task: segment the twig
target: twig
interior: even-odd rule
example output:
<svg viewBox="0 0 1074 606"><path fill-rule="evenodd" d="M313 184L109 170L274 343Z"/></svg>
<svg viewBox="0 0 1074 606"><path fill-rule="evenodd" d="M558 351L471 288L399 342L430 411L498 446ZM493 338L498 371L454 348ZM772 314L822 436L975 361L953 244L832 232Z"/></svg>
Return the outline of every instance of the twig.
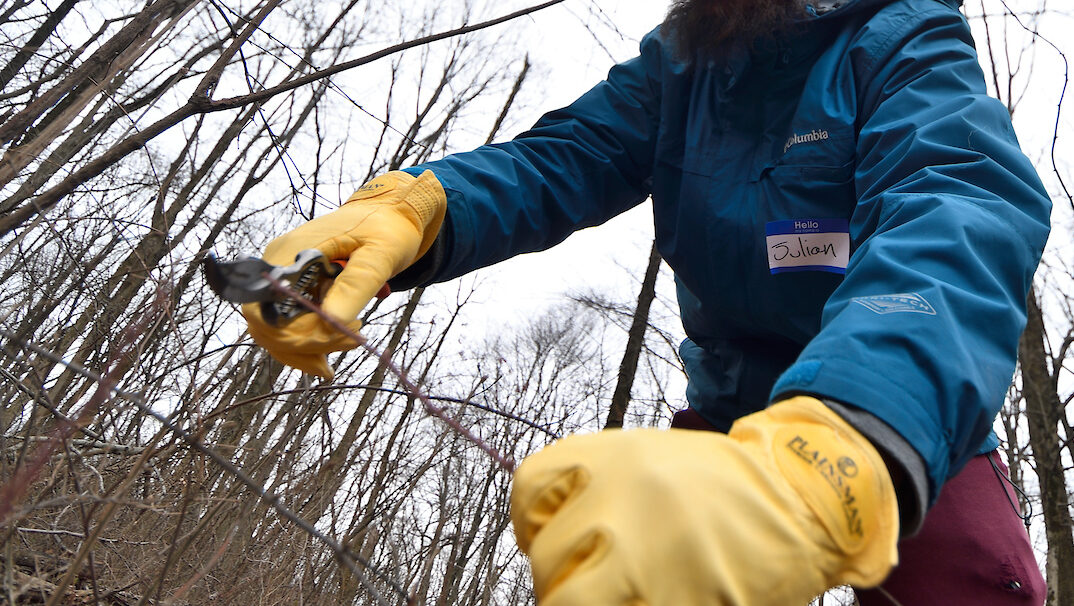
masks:
<svg viewBox="0 0 1074 606"><path fill-rule="evenodd" d="M339 63L332 66L254 93L224 99L208 101L206 111L218 111L259 102L346 70L352 69L405 50L484 29L531 14L563 2L565 0L550 0L540 4L518 10L512 13L478 23L422 37L395 45L356 59Z"/></svg>
<svg viewBox="0 0 1074 606"><path fill-rule="evenodd" d="M98 387L73 420L66 417L57 417L60 421L59 426L52 433L47 441L37 448L29 461L17 469L11 479L0 488L0 524L5 523L12 512L25 495L33 481L41 472L54 453L81 427L88 425L102 405L110 396L118 379L117 372L121 375L124 371L122 364L117 364L121 359L128 355L135 346L137 338L154 319L152 310L139 316L121 332L115 351L109 358L107 365L112 366L103 376L97 375ZM20 340L8 331L0 329L0 333L10 340L21 344Z"/></svg>
<svg viewBox="0 0 1074 606"><path fill-rule="evenodd" d="M304 393L350 389L361 389L406 396L413 396L409 392L397 389L376 386L364 383L355 383L351 384L330 384L276 391L242 400L205 416L202 420L204 422L227 413L239 407L276 397L296 393ZM561 438L559 434L549 428L524 417L480 403L476 402L469 398L426 395L429 400L460 404L479 409L523 424L539 431L557 440Z"/></svg>
<svg viewBox="0 0 1074 606"><path fill-rule="evenodd" d="M189 579L167 599L164 603L171 604L180 599L202 578L214 567L230 546L238 530L238 525L234 524L223 542L204 565L200 568L196 574Z"/></svg>
<svg viewBox="0 0 1074 606"><path fill-rule="evenodd" d="M366 339L323 311L318 305L291 289L265 271L262 275L277 292L295 300L319 317L342 334L348 337L372 355L378 358L383 365L398 378L407 393L417 398L429 414L438 418L487 454L505 471L512 473L515 467L514 460L501 455L498 450L481 439L448 415L445 409L434 404L430 398L414 383L410 380L407 374L392 361L387 351L381 352L368 343Z"/></svg>
<svg viewBox="0 0 1074 606"><path fill-rule="evenodd" d="M893 606L902 606L901 602L898 601L892 594L882 587L876 587L877 591L879 592L891 602Z"/></svg>
<svg viewBox="0 0 1074 606"><path fill-rule="evenodd" d="M407 602L411 601L409 595L397 582L361 556L353 552L339 542L318 530L309 522L299 516L281 502L281 497L262 486L235 465L205 445L193 435L178 426L167 417L159 413L141 396L123 390L109 383L106 390L131 402L142 412L152 417L171 433L177 436L195 450L206 456L237 479L286 519L320 541L332 550L339 561L347 567L380 606L387 606L387 602L365 574L357 567L356 563L373 572L375 576L388 585L393 591ZM68 368L76 373L100 384L99 392L104 390L108 379L35 344L23 341L8 331L0 328L0 334L19 345ZM0 502L0 507L9 506L8 501ZM6 519L7 514L3 514L0 520ZM2 490L7 491L8 484Z"/></svg>
<svg viewBox="0 0 1074 606"><path fill-rule="evenodd" d="M21 527L14 528L17 532L38 534L70 536L81 539L85 539L86 535L82 533L59 529L54 530L29 528ZM118 543L134 545L153 545L157 543L142 541L129 541L120 539L102 538L97 538L100 542Z"/></svg>
<svg viewBox="0 0 1074 606"><path fill-rule="evenodd" d="M144 451L145 447L118 443L108 442L101 440L72 439L67 442L75 446L94 449L92 453L103 452L116 452L128 454L140 454ZM3 439L20 440L18 441L27 440L31 442L44 442L50 439L46 436L30 436L28 439L18 435L4 435ZM81 456L89 456L86 452L81 452Z"/></svg>
<svg viewBox="0 0 1074 606"><path fill-rule="evenodd" d="M6 235L35 215L43 215L80 185L97 176L162 133L191 116L221 111L262 102L277 95L293 90L343 71L355 68L408 49L487 28L542 10L560 3L565 0L551 0L486 21L404 42L353 60L339 63L332 66L254 93L214 101L207 96L216 82L209 74L203 79L197 92L183 105L155 122L116 144L19 208L14 209L0 219L0 236Z"/></svg>
<svg viewBox="0 0 1074 606"><path fill-rule="evenodd" d="M1033 37L1041 40L1055 50L1063 61L1064 71L1064 76L1057 107L1055 123L1050 151L1050 155L1053 171L1063 192L1071 206L1074 211L1074 195L1068 189L1057 164L1056 154L1063 104L1069 81L1069 63L1065 54L1050 40L1042 35L1034 29L1029 28L1007 4L1006 0L1000 0L1004 7L1020 26Z"/></svg>

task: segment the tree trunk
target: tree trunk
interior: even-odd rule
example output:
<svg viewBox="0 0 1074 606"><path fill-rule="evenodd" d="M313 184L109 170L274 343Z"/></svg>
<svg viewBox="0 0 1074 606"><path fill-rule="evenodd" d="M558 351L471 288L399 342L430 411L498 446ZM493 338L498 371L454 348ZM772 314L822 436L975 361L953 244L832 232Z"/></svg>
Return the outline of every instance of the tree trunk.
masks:
<svg viewBox="0 0 1074 606"><path fill-rule="evenodd" d="M54 35L56 28L80 0L64 0L60 5L51 11L43 23L31 37L0 70L0 89L5 89L12 79L47 39L50 36Z"/></svg>
<svg viewBox="0 0 1074 606"><path fill-rule="evenodd" d="M651 304L655 297L655 286L659 271L661 259L654 240L650 253L648 265L642 282L642 286L628 335L627 345L620 366L617 383L614 391L605 429L622 427L630 399L630 395L647 328Z"/></svg>
<svg viewBox="0 0 1074 606"><path fill-rule="evenodd" d="M1046 335L1043 319L1034 287L1028 295L1028 324L1021 337L1019 357L1031 446L1035 460L1035 468L1039 481L1048 549L1046 571L1049 587L1048 606L1068 606L1074 603L1074 527L1070 514L1069 501L1061 455L1058 423L1063 412L1063 406L1049 370Z"/></svg>

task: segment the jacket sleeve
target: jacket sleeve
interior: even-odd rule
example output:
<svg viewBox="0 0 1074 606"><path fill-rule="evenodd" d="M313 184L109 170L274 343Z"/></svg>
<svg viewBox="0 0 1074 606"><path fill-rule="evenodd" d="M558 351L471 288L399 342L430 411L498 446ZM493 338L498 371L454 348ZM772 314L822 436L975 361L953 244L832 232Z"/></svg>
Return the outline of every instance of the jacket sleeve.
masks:
<svg viewBox="0 0 1074 606"><path fill-rule="evenodd" d="M577 229L597 225L647 198L659 112L659 75L664 56L662 43L654 32L642 39L640 56L612 68L607 78L568 107L545 114L533 128L509 142L485 146L407 169L412 175L431 169L446 189L448 200L448 219L437 246L435 268L424 267L422 282L435 282L450 279L518 254L545 249L560 242Z"/></svg>
<svg viewBox="0 0 1074 606"><path fill-rule="evenodd" d="M1014 370L1019 336L1025 322L1025 299L1049 232L1050 200L1032 165L1020 150L1005 106L988 96L968 26L959 11L936 2L925 12L903 2L877 14L862 30L852 53L859 93L858 163L855 176L858 202L850 222L854 248L844 280L825 305L820 331L774 387L773 400L795 392L816 393L867 411L894 428L920 454L928 469L930 502L934 502L941 486L977 452L1002 404Z"/></svg>

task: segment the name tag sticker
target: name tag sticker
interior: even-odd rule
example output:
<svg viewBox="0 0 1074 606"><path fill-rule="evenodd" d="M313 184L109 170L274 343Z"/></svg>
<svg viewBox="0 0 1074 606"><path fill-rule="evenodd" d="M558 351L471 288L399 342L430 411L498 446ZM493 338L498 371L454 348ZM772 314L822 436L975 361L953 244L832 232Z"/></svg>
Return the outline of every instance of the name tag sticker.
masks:
<svg viewBox="0 0 1074 606"><path fill-rule="evenodd" d="M766 246L770 272L774 274L796 271L822 271L844 274L850 258L849 222L845 219L800 219L776 221L766 223Z"/></svg>

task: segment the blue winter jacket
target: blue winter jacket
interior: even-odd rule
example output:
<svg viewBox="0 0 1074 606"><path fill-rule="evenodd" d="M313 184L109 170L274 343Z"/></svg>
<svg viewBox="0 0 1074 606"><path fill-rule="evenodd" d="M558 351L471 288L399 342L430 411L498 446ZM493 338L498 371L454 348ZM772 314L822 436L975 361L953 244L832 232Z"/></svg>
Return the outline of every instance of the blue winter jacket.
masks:
<svg viewBox="0 0 1074 606"><path fill-rule="evenodd" d="M550 113L515 139L412 168L413 174L431 168L448 192L449 215L429 282L446 280L521 253L551 247L579 228L596 225L652 196L658 249L675 273L683 323L689 338L680 349L690 378L688 396L692 406L719 427L792 393L810 393L865 410L892 426L921 456L929 472L930 496L974 454L997 445L989 430L1012 378L1028 289L1049 231L1050 200L1033 167L1020 150L1005 106L988 96L969 29L954 0L852 0L812 18L780 42L733 49L712 59L677 60L657 29L642 40L639 56L613 68L607 78L568 107Z"/></svg>

